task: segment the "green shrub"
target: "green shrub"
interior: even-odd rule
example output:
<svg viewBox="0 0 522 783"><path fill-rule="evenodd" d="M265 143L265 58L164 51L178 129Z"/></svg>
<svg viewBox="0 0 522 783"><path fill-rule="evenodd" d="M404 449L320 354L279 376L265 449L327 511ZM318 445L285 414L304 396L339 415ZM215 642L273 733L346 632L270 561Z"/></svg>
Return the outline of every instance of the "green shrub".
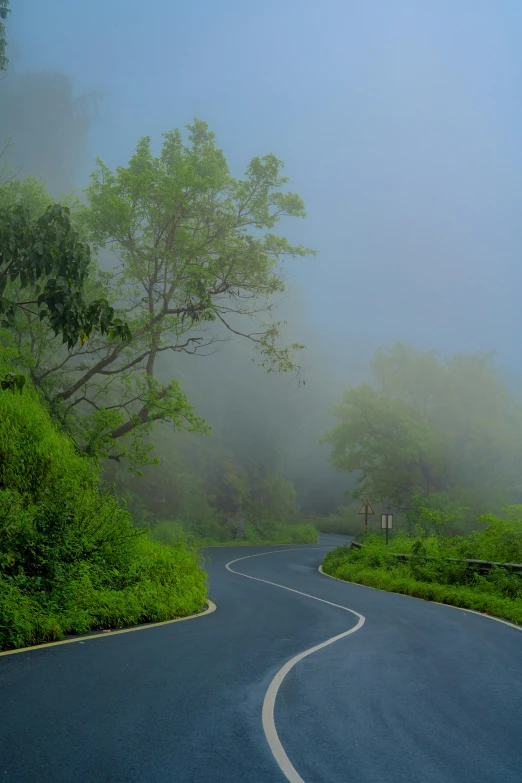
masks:
<svg viewBox="0 0 522 783"><path fill-rule="evenodd" d="M426 536L434 535L438 536L445 535L448 531L459 532L466 524L469 510L453 499L446 493L432 492L427 496L418 489L409 497L409 506L405 514L406 526L409 534L421 533Z"/></svg>
<svg viewBox="0 0 522 783"><path fill-rule="evenodd" d="M482 612L520 624L522 623L522 600L518 598L513 600L484 590L479 590L472 587L442 585L417 581L399 568L393 571L382 569L363 568L355 569L348 564L333 570L330 564L323 564L323 570L327 573L338 578L379 589L403 594Z"/></svg>
<svg viewBox="0 0 522 783"><path fill-rule="evenodd" d="M459 553L454 556L476 559L481 559L500 562L522 563L522 506L515 505L503 509L507 517L501 518L491 515L485 515L479 518L479 523L485 527L474 531L468 536L453 539L455 550Z"/></svg>
<svg viewBox="0 0 522 783"><path fill-rule="evenodd" d="M188 525L178 520L172 521L162 521L156 524L150 531L150 538L171 545L181 542L186 542L189 546L202 548L206 546L255 545L268 545L310 543L316 543L318 539L317 532L312 524L273 525L262 530L250 523L245 524L245 537L241 539L236 538L236 528L228 530L222 526L208 524L203 528L195 528L200 534L198 536L192 525ZM201 536L201 531L207 534Z"/></svg>
<svg viewBox="0 0 522 783"><path fill-rule="evenodd" d="M317 543L318 539L317 531L313 525L307 524L284 525L272 526L268 529L263 530L262 535L259 529L250 524L246 524L245 529L245 539L234 538L223 542L218 540L206 539L203 542L205 546L212 546L221 545L225 546L234 545L265 545L304 544Z"/></svg>
<svg viewBox="0 0 522 783"><path fill-rule="evenodd" d="M522 623L522 578L502 567L495 568L485 576L480 574L464 562L456 562L449 558L457 558L463 549L475 556L468 559L491 559L492 550L485 548L485 541L495 541L497 555L501 552L505 555L517 550L507 548L506 541L513 543L510 536L514 529L509 521L494 518L492 531L481 531L469 541L451 539L447 540L434 536L423 539L403 535L395 536L387 548L382 538L376 535L363 536L364 549L352 549L348 546L340 547L328 553L323 563L324 572L339 578L369 586L493 614L518 623ZM394 551L411 555L407 562L401 562L394 555ZM489 558L476 558L477 549Z"/></svg>
<svg viewBox="0 0 522 783"><path fill-rule="evenodd" d="M176 546L179 542L184 542L190 545L197 545L198 541L197 536L184 526L182 522L178 520L169 521L163 520L154 525L151 529L149 535L152 540L157 541L170 546Z"/></svg>
<svg viewBox="0 0 522 783"><path fill-rule="evenodd" d="M504 508L506 516L502 518L492 515L485 515L479 518L479 523L482 527L473 531L468 536L456 536L448 538L434 534L423 537L410 536L402 532L391 534L389 542L390 551L407 554L412 552L416 541L422 540L427 555L440 557L484 560L503 563L522 563L522 505ZM379 534L370 534L357 538L362 543L374 546L385 546L384 536Z"/></svg>
<svg viewBox="0 0 522 783"><path fill-rule="evenodd" d="M321 518L315 521L315 526L320 532L334 534L353 536L361 534L363 530L364 521L364 517L358 514L359 506L353 505L349 506L340 506L335 512L326 517Z"/></svg>
<svg viewBox="0 0 522 783"><path fill-rule="evenodd" d="M167 620L201 611L206 601L205 573L199 564L197 555L182 544L175 547L169 547L140 538L134 560L127 574L107 574L83 562L70 570L68 582L55 585L54 589L42 592L28 591L23 583L4 577L0 577L0 647L7 648L24 646L57 640L68 634Z"/></svg>
<svg viewBox="0 0 522 783"><path fill-rule="evenodd" d="M58 639L68 633L83 633L91 629L109 628L182 616L201 610L206 600L205 574L189 541L170 540L171 546L147 540L147 530L133 527L130 515L99 481L99 465L78 453L69 437L58 430L30 387L21 395L0 391L0 648L19 647Z"/></svg>
<svg viewBox="0 0 522 783"><path fill-rule="evenodd" d="M55 499L57 492L61 496L73 495L79 491L97 487L98 475L95 463L76 452L73 442L56 428L47 412L39 402L36 391L30 386L26 386L22 395L0 391L0 489L16 490L25 499L35 502L47 498Z"/></svg>

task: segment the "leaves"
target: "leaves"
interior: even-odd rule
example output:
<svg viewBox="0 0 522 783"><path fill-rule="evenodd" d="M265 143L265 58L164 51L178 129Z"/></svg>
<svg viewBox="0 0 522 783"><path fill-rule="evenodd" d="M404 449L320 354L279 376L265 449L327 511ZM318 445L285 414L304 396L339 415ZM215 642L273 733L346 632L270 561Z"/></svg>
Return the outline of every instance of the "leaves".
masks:
<svg viewBox="0 0 522 783"><path fill-rule="evenodd" d="M377 351L372 364L379 388L365 384L349 389L334 412L340 422L324 436L323 441L333 445L331 460L338 469L358 474L359 487L355 495L369 494L376 499L391 501L396 507L415 510L416 496L439 498L439 506L419 505L417 515L430 527L443 525L460 518L452 502L471 509L496 508L519 492L519 475L522 459L522 407L497 376L490 355L460 356L441 361L434 352L420 353L399 343L389 351Z"/></svg>
<svg viewBox="0 0 522 783"><path fill-rule="evenodd" d="M0 211L0 314L4 316L2 325L11 326L14 322L18 309L37 315L42 320L46 319L56 335L61 334L64 343L71 349L82 336L88 337L94 330L103 333L112 332L113 336L125 340L130 339L129 327L119 318L115 318L115 311L105 299L85 302L84 291L90 267L90 248L80 241L78 233L71 224L69 207L58 204L50 205L35 221L25 204L19 204L11 208ZM34 298L27 301L4 297L7 282L17 283L20 290L32 289Z"/></svg>
<svg viewBox="0 0 522 783"><path fill-rule="evenodd" d="M281 266L287 256L304 256L310 251L272 233L273 226L284 216L304 217L304 205L297 195L281 192L287 180L281 175L282 165L273 155L253 159L243 179L232 179L223 152L216 147L215 139L205 123L196 119L188 128L188 144L178 129L164 134L160 156L153 155L150 137L141 138L127 165L111 170L99 159L86 192L88 204L74 207L76 237L88 238L94 248L111 249L119 259L117 273L103 277L77 247L77 267L85 271L85 281L70 279L69 269L51 264L35 300L43 324L35 325L32 313L27 324L19 319L11 325L31 343L32 377L43 387L55 414L89 453L129 462L133 469L150 462L150 436L155 422L165 422L179 430L206 433L210 427L195 413L176 379L157 381L159 357L178 352L191 355L215 352L215 345L232 335L250 340L259 351L259 363L269 371L296 370L295 355L304 346L281 344L280 323L270 318L275 295L285 290ZM52 340L45 336L45 323L55 331L63 327L77 340L72 350L58 354ZM81 317L74 319L74 294L64 300L64 281L82 291L88 285L89 295ZM40 255L56 256L39 235L31 240ZM262 312L268 314L267 323L260 324ZM133 338L127 341L127 322ZM28 272L28 284L36 282ZM87 269L95 273L87 280Z"/></svg>
<svg viewBox="0 0 522 783"><path fill-rule="evenodd" d="M17 390L21 395L26 382L26 377L22 374L16 374L12 372L8 372L0 382L0 386L2 390L11 390L14 394Z"/></svg>
<svg viewBox="0 0 522 783"><path fill-rule="evenodd" d="M99 159L87 192L89 207L83 211L82 219L92 241L98 247L111 247L120 256L122 274L119 295L128 300L131 290L143 298L133 311L135 318L154 320L157 333L162 336L171 331L180 336L197 325L217 321L230 329L230 318L236 314L247 317L269 307L269 297L285 288L277 266L282 256L302 256L312 252L302 246L293 246L284 238L268 233L262 237L251 232L273 227L284 216L305 216L304 205L296 194L284 194L277 190L287 181L280 173L283 164L272 155L252 159L243 180L231 179L223 152L216 148L214 136L204 122L196 119L189 127L189 144L185 146L179 129L165 134L161 156L153 157L150 137L140 139L127 167L119 167L113 173ZM253 334L234 327L232 331L249 338L262 347L270 343L271 350L265 353L265 360L280 368L291 362L291 349L279 356L275 341L280 331L272 324L261 333Z"/></svg>

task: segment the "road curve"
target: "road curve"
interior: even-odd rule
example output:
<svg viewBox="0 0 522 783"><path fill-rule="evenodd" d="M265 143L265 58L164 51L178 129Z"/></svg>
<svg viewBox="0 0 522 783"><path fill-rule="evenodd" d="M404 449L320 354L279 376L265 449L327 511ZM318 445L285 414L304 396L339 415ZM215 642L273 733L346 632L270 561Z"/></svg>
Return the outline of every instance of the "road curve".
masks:
<svg viewBox="0 0 522 783"><path fill-rule="evenodd" d="M316 570L328 548L338 544L338 537L322 536L319 545L278 548L208 549L209 594L219 607L212 615L144 631L21 653L0 658L0 783L106 783L283 783L287 780L271 750L262 725L263 703L272 682L287 662L314 647L319 648L297 661L279 684L273 708L277 736L294 770L305 783L416 783L520 783L522 764L522 632L467 612L328 579ZM226 562L242 557L248 558L231 566L249 578L225 569ZM346 635L359 621L349 608L366 619L357 632ZM322 643L336 636L342 637L325 647ZM268 550L267 556L247 557Z"/></svg>

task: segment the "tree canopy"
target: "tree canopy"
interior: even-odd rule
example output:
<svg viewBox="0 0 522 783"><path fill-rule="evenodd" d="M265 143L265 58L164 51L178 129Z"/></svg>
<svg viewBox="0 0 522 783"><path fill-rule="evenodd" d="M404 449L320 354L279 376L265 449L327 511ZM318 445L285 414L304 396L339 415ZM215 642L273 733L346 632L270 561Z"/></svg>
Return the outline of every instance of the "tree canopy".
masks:
<svg viewBox="0 0 522 783"><path fill-rule="evenodd" d="M364 384L348 389L334 412L340 422L323 437L333 446L331 460L338 469L358 474L357 497L368 494L374 499L392 502L398 508L408 508L414 496L439 493L472 508L499 507L511 499L514 503L520 494L520 468L522 464L522 406L497 375L491 355L459 355L443 360L434 352L420 353L399 343L388 351L378 350L372 363L377 385Z"/></svg>
<svg viewBox="0 0 522 783"><path fill-rule="evenodd" d="M280 337L280 324L271 317L276 295L284 290L283 262L286 256L301 256L314 252L271 232L282 217L305 217L304 205L298 195L282 191L288 179L281 174L283 164L272 155L252 159L242 180L231 177L224 155L205 123L196 119L189 128L188 144L178 129L165 134L161 154L154 156L148 136L140 140L128 165L111 170L99 159L86 192L87 204L72 211L77 229L102 254L111 251L117 262L112 272L102 273L93 266L92 285L107 297L122 320L129 324L133 339L116 344L101 333L60 356L35 321L20 326L19 341L30 346L31 372L34 382L44 390L56 413L86 451L115 459L130 457L134 465L147 461L149 446L146 442L154 422L167 421L179 429L208 432L207 424L195 414L177 378L165 377L161 361L166 354L203 354L215 351L220 341L243 336L258 350L260 364L270 371L298 370L294 357L301 344L284 345Z"/></svg>

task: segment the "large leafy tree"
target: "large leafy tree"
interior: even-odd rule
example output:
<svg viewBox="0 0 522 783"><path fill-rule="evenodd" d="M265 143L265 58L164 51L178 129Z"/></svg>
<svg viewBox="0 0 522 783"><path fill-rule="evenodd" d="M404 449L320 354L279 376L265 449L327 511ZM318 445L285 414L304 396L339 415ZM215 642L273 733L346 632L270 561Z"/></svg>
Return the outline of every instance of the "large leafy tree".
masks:
<svg viewBox="0 0 522 783"><path fill-rule="evenodd" d="M204 122L196 120L189 128L188 145L178 130L165 134L160 156L153 156L149 137L141 139L128 165L112 171L99 160L86 193L88 202L81 214L80 226L95 248L113 251L118 262L112 277L103 281L111 290L112 302L130 323L132 342L116 344L99 335L62 356L42 347L32 369L34 381L43 387L55 409L88 451L116 459L128 456L136 463L147 461L147 439L154 421L172 422L177 429L206 430L205 422L196 417L177 380L167 376L161 364L162 356L183 353L192 355L212 351L219 340L242 335L258 349L260 362L268 370L286 371L296 367L292 353L302 346L280 344L280 324L271 318L275 295L284 290L282 262L286 256L300 256L313 252L271 232L282 217L305 217L304 204L297 195L283 191L282 163L272 155L252 159L243 178L232 178L224 156Z"/></svg>
<svg viewBox="0 0 522 783"><path fill-rule="evenodd" d="M390 501L397 507L407 509L415 496L446 495L473 509L495 508L519 496L520 486L522 427L522 409L520 403L497 376L491 355L458 355L443 361L434 352L420 353L399 343L389 351L377 351L372 364L377 386L366 384L348 389L334 412L340 422L323 437L332 447L332 462L338 469L358 475L357 497L368 494L376 500Z"/></svg>
<svg viewBox="0 0 522 783"><path fill-rule="evenodd" d="M401 507L409 494L417 487L422 486L426 493L440 489L445 480L444 463L440 458L440 449L436 434L428 421L401 400L390 399L386 393L366 384L346 390L342 403L335 407L334 412L340 422L326 434L324 440L333 446L331 459L335 467L346 472L358 474L358 489L353 493L355 497L369 495L376 500L388 500Z"/></svg>

